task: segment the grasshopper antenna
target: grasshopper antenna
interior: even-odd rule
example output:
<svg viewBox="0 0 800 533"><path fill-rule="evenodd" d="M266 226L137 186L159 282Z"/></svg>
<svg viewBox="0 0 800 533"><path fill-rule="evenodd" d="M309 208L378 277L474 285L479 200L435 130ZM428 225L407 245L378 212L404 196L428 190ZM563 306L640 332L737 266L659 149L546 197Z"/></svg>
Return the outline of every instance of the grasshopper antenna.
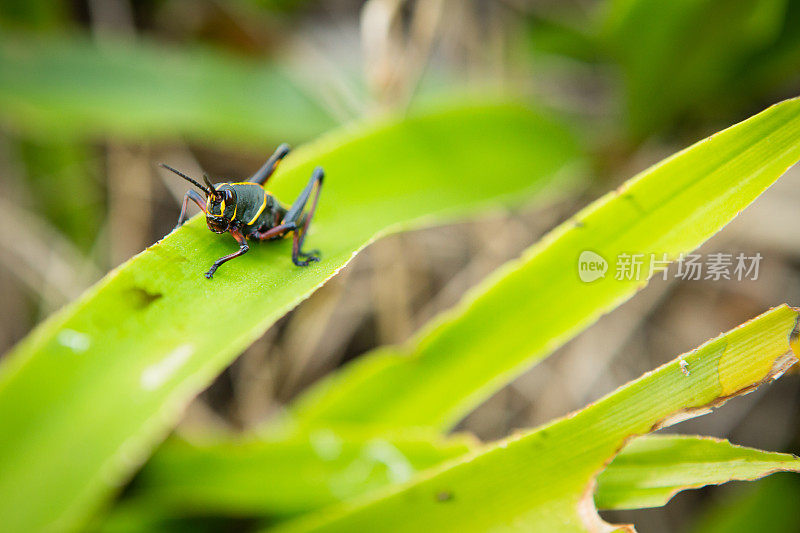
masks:
<svg viewBox="0 0 800 533"><path fill-rule="evenodd" d="M214 186L210 181L207 175L204 172L203 177L204 181L210 190L212 191L210 195L212 196L216 196L217 194L216 188Z"/></svg>
<svg viewBox="0 0 800 533"><path fill-rule="evenodd" d="M200 189L204 191L207 196L215 196L216 191L213 186L208 180L207 176L204 175L204 178L210 189L204 186L196 181L185 174L165 164L161 163L160 162L160 166L169 170L183 178L193 184Z"/></svg>

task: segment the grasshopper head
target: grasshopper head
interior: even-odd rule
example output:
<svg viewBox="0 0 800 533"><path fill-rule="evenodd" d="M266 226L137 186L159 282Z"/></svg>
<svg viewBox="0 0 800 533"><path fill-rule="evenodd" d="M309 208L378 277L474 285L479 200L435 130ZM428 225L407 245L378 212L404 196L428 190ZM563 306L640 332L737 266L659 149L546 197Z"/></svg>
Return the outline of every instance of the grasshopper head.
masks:
<svg viewBox="0 0 800 533"><path fill-rule="evenodd" d="M185 174L169 166L162 163L161 166L173 172L194 185L205 193L206 197L206 218L208 227L215 233L224 233L230 229L232 222L235 218L237 209L237 197L236 192L230 184L225 183L216 188L210 181L207 175L203 175L205 186L199 183Z"/></svg>
<svg viewBox="0 0 800 533"><path fill-rule="evenodd" d="M236 192L233 187L228 184L223 184L217 189L212 186L210 190L211 194L207 195L207 208L206 219L209 229L216 233L224 233L229 230L232 222L235 217L237 209L237 197ZM206 177L207 185L209 183Z"/></svg>

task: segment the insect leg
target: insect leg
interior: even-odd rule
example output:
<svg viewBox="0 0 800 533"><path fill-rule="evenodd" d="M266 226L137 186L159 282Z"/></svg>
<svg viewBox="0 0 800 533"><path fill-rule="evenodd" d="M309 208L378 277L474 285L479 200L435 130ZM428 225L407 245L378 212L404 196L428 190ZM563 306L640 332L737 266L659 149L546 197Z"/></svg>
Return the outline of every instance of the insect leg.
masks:
<svg viewBox="0 0 800 533"><path fill-rule="evenodd" d="M300 218L313 188L315 184L319 183L321 187L324 176L324 173L322 167L317 167L314 171L307 185L300 194L284 217L282 223L296 223Z"/></svg>
<svg viewBox="0 0 800 533"><path fill-rule="evenodd" d="M289 145L284 143L279 146L266 162L248 181L264 185L275 170L282 159L289 153L290 149Z"/></svg>
<svg viewBox="0 0 800 533"><path fill-rule="evenodd" d="M314 214L318 201L324 176L324 172L321 167L317 167L314 171L307 185L284 218L284 223L296 224L300 217L314 187L316 184L316 193L310 209L306 215L305 220L302 227L294 230L294 236L292 256L293 262L298 266L307 266L310 262L319 260L316 250L308 253L302 251L302 246L304 242L307 231Z"/></svg>
<svg viewBox="0 0 800 533"><path fill-rule="evenodd" d="M312 261L317 261L319 258L319 250L316 249L309 252L303 252L302 247L307 234L308 229L315 212L321 191L322 181L324 176L320 168L319 184L313 201L311 207L307 213L297 247L298 249L298 255Z"/></svg>
<svg viewBox="0 0 800 533"><path fill-rule="evenodd" d="M189 190L185 195L183 201L178 221L173 231L183 225L186 219L186 214L188 202L190 199L196 203L205 214L206 210L206 203L204 199L200 195L200 194L193 190Z"/></svg>
<svg viewBox="0 0 800 533"><path fill-rule="evenodd" d="M250 236L258 240L264 240L269 239L274 237L278 237L285 233L289 231L296 230L297 228L296 224L284 223L264 231L260 232L257 231Z"/></svg>
<svg viewBox="0 0 800 533"><path fill-rule="evenodd" d="M246 239L239 229L229 231L231 234L239 243L240 247L238 251L223 257L215 261L210 269L205 275L206 279L211 279L220 265L234 258L242 255L249 250Z"/></svg>

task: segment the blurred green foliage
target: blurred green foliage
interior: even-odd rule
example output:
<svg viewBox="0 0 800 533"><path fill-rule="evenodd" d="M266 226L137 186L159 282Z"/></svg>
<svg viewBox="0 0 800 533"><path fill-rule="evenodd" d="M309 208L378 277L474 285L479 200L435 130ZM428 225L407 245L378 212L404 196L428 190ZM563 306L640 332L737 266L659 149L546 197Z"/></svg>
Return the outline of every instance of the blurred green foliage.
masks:
<svg viewBox="0 0 800 533"><path fill-rule="evenodd" d="M787 6L787 0L729 0L722 2L711 0L681 0L666 2L655 0L618 0L610 4L600 35L621 69L625 86L626 110L630 134L636 139L660 131L687 117L709 115L714 118L714 109L721 110L734 107L750 91L771 88L748 86L743 80L752 79L748 72L754 63L754 56L765 52L771 54L783 30ZM755 82L763 84L766 80L759 78Z"/></svg>
<svg viewBox="0 0 800 533"><path fill-rule="evenodd" d="M4 0L0 5L0 27L6 29L51 30L64 26L68 20L68 8L65 2L46 0Z"/></svg>
<svg viewBox="0 0 800 533"><path fill-rule="evenodd" d="M25 183L26 187L25 202L48 220L83 250L88 253L95 242L104 216L99 170L94 162L96 156L94 150L88 145L79 141L57 140L46 141L20 138L14 146L27 173Z"/></svg>
<svg viewBox="0 0 800 533"><path fill-rule="evenodd" d="M742 485L725 492L728 497L718 499L692 529L693 533L749 533L755 531L768 531L772 533L792 533L800 531L800 514L794 511L800 496L800 480L797 475L786 473L778 473L754 485Z"/></svg>
<svg viewBox="0 0 800 533"><path fill-rule="evenodd" d="M294 142L315 136L333 127L337 123L302 85L298 84L286 70L270 62L253 61L210 49L196 48L182 49L149 42L132 45L121 41L96 44L84 38L53 37L39 38L15 34L0 37L0 116L14 129L51 138L111 135L130 140L161 140L182 136L208 143L219 143L263 150L282 141Z"/></svg>
<svg viewBox="0 0 800 533"><path fill-rule="evenodd" d="M624 125L624 141L637 143L650 136L674 133L687 127L706 132L715 124L739 118L760 106L754 102L771 101L782 96L795 94L800 78L800 3L784 0L681 0L666 2L658 0L611 0L595 4L591 12L562 6L553 16L532 16L528 27L534 52L568 57L593 65L607 66L614 75L613 84L621 88L617 95L619 115L614 116L615 125Z"/></svg>

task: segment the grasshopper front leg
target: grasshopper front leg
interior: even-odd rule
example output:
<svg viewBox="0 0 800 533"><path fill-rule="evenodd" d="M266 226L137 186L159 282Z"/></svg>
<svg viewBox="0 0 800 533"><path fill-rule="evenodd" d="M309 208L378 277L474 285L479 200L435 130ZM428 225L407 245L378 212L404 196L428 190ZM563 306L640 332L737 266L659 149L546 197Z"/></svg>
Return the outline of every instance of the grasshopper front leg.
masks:
<svg viewBox="0 0 800 533"><path fill-rule="evenodd" d="M187 216L187 211L188 201L191 199L205 214L207 210L205 201L195 190L188 190L184 197L178 221L172 231L174 231L180 227L185 223Z"/></svg>
<svg viewBox="0 0 800 533"><path fill-rule="evenodd" d="M218 268L224 263L234 258L245 254L249 249L246 239L239 229L231 229L230 232L233 237L239 242L240 246L239 250L231 254L225 256L215 261L210 269L205 275L206 279L211 279Z"/></svg>

